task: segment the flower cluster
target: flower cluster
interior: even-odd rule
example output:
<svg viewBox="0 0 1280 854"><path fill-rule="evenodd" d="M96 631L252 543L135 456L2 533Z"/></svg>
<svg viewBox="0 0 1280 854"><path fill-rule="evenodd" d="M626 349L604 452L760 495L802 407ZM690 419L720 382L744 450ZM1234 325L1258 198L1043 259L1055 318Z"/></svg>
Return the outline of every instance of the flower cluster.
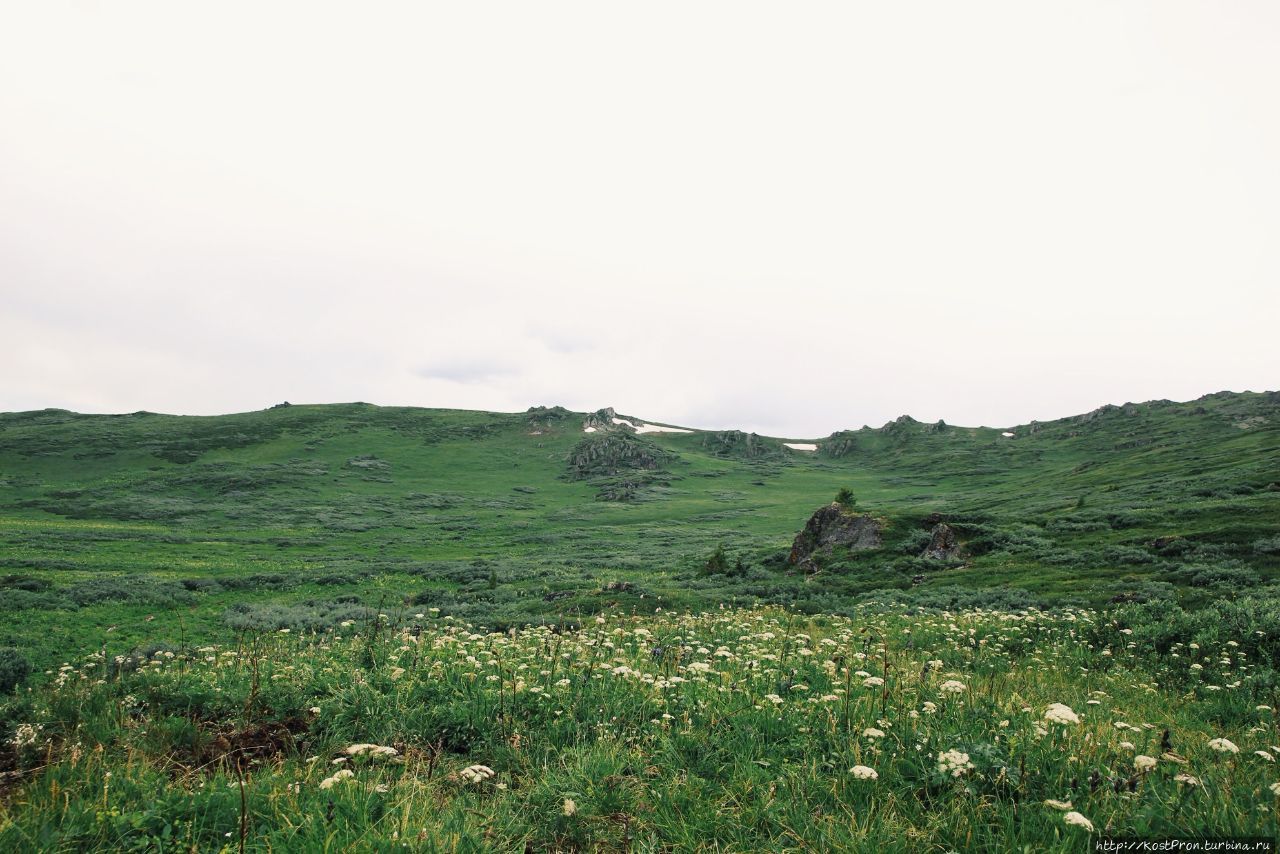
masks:
<svg viewBox="0 0 1280 854"><path fill-rule="evenodd" d="M1080 723L1080 717L1069 707L1060 703L1054 703L1049 705L1044 714L1044 719L1052 723L1064 725L1074 725Z"/></svg>
<svg viewBox="0 0 1280 854"><path fill-rule="evenodd" d="M474 784L483 782L496 776L496 772L491 768L485 765L479 764L475 764L465 768L458 772L459 777L466 783Z"/></svg>
<svg viewBox="0 0 1280 854"><path fill-rule="evenodd" d="M954 777L962 776L974 767L969 754L952 748L938 755L938 769L941 773Z"/></svg>

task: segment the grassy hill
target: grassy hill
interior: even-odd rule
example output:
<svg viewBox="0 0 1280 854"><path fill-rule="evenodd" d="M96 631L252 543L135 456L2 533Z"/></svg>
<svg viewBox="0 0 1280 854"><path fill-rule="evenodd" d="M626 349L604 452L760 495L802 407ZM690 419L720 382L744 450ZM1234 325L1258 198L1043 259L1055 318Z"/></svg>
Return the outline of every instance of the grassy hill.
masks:
<svg viewBox="0 0 1280 854"><path fill-rule="evenodd" d="M42 667L70 650L145 641L179 628L198 637L230 627L317 628L369 607L437 606L448 614L494 626L573 621L610 608L631 611L765 602L836 614L871 596L933 604L1102 604L1115 597L1177 599L1190 604L1271 584L1280 565L1280 393L1219 393L1188 403L1155 402L1103 408L1079 417L1003 428L968 428L898 419L884 426L800 439L777 439L730 432L644 433L618 426L584 434L583 423L609 423L609 417L549 407L516 414L345 405L287 406L228 416L85 415L53 410L0 415L0 643L23 648ZM817 577L793 573L782 558L809 514L843 486L887 525L884 548L837 558ZM950 564L921 559L930 514L940 514L961 533L967 558ZM717 545L723 545L738 575L706 575L702 567ZM817 452L788 450L786 441L817 443Z"/></svg>
<svg viewBox="0 0 1280 854"><path fill-rule="evenodd" d="M85 415L53 410L0 415L0 693L0 820L0 851L487 850L1079 850L1090 830L1135 834L1274 834L1280 725L1280 393L1113 406L1059 421L990 429L897 421L823 437L764 437L733 431L660 432L633 417L545 408L509 414L350 405L288 406L229 416ZM842 489L851 490L878 547L834 550L805 565L787 561L794 535ZM940 521L956 536L961 553L945 560L922 556Z"/></svg>

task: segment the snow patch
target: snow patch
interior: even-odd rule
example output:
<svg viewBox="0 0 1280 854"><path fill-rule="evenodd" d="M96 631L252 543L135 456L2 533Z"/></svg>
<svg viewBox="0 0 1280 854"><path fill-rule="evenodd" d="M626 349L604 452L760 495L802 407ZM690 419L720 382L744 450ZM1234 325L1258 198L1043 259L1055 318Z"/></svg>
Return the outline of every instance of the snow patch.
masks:
<svg viewBox="0 0 1280 854"><path fill-rule="evenodd" d="M783 443L785 447L795 450L811 452L816 451L818 448L817 444L813 443Z"/></svg>
<svg viewBox="0 0 1280 854"><path fill-rule="evenodd" d="M1007 438L1013 438L1015 435L1015 433L1006 431L1001 433L1001 436Z"/></svg>
<svg viewBox="0 0 1280 854"><path fill-rule="evenodd" d="M616 425L624 425L633 429L637 434L654 433L691 433L695 431L683 428L671 427L645 423L635 424L625 419L615 417L610 420Z"/></svg>
<svg viewBox="0 0 1280 854"><path fill-rule="evenodd" d="M592 433L597 432L597 428L590 426L584 428L583 433Z"/></svg>

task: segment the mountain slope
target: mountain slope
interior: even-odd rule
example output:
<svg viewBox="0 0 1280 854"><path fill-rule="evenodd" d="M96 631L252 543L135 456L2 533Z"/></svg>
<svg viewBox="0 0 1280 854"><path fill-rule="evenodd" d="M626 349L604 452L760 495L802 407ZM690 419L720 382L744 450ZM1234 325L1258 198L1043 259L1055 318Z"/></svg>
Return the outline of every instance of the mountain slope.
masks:
<svg viewBox="0 0 1280 854"><path fill-rule="evenodd" d="M359 607L434 607L491 625L573 619L604 609L766 601L836 612L870 593L944 604L991 595L1006 601L1077 600L1098 604L1116 596L1172 596L1188 601L1269 583L1280 571L1280 394L1219 393L1188 403L1155 402L1103 408L1077 417L1000 429L923 424L904 417L884 426L805 439L757 437L730 431L640 432L645 419L544 408L510 414L355 405L287 406L228 416L86 415L51 410L0 415L0 635L0 642L44 652L96 644L108 626L139 642L177 621L198 634L231 625L321 625ZM795 531L842 486L851 488L862 508L886 520L884 548L837 558L816 577L792 574L782 560ZM966 560L957 566L921 559L933 513L948 519L966 544ZM727 547L734 573L706 575L701 566L717 544ZM791 450L783 442L817 444L817 451Z"/></svg>

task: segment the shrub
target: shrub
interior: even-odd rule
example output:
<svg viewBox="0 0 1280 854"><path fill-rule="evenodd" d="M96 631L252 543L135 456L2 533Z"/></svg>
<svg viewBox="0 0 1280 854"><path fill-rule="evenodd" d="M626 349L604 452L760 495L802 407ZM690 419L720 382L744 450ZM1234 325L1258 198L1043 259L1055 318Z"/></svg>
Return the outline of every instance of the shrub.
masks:
<svg viewBox="0 0 1280 854"><path fill-rule="evenodd" d="M1252 548L1255 553L1265 555L1280 554L1280 533L1272 537L1259 539L1253 542Z"/></svg>
<svg viewBox="0 0 1280 854"><path fill-rule="evenodd" d="M170 606L194 601L193 594L180 583L157 580L151 577L138 575L123 576L106 576L85 580L68 589L67 596L77 605L82 607L107 602L160 606Z"/></svg>
<svg viewBox="0 0 1280 854"><path fill-rule="evenodd" d="M25 655L13 647L0 647L0 694L6 695L11 693L32 673L32 665Z"/></svg>
<svg viewBox="0 0 1280 854"><path fill-rule="evenodd" d="M703 566L703 572L706 574L724 574L728 568L728 560L723 545L719 544Z"/></svg>
<svg viewBox="0 0 1280 854"><path fill-rule="evenodd" d="M235 603L224 612L223 620L236 630L275 631L286 628L294 631L318 631L330 628L346 620L367 621L372 613L368 607L350 602L310 600L295 604L265 603Z"/></svg>
<svg viewBox="0 0 1280 854"><path fill-rule="evenodd" d="M1238 564L1224 564L1222 565L1196 565L1186 566L1169 574L1171 580L1193 587L1230 587L1240 589L1246 589L1257 585L1260 579L1253 570Z"/></svg>

